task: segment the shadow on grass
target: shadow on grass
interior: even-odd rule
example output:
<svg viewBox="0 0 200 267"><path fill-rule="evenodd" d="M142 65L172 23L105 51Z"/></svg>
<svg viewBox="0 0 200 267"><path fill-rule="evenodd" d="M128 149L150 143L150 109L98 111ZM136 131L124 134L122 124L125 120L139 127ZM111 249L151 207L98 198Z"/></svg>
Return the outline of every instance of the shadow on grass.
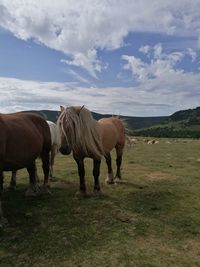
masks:
<svg viewBox="0 0 200 267"><path fill-rule="evenodd" d="M48 261L50 266L59 260L63 260L80 251L87 248L94 249L97 245L101 246L108 238L114 222L110 210L110 198L105 193L104 197L99 199L95 198L84 199L78 200L73 196L77 189L77 184L67 183L67 185L63 184L63 188L54 187L53 191L53 196L41 196L34 199L25 200L24 195L25 187L18 189L14 192L4 192L3 205L5 215L9 222L9 226L4 229L0 232L1 245L0 250L0 259L2 266L12 266L16 261L16 266L31 266L37 263L38 259L42 258L44 261Z"/></svg>
<svg viewBox="0 0 200 267"><path fill-rule="evenodd" d="M127 195L127 202L128 206L131 210L135 212L140 213L145 216L149 216L153 217L157 215L159 213L163 213L167 214L170 211L172 203L174 200L174 196L171 192L167 191L154 191L148 187L149 188L143 190L132 192Z"/></svg>
<svg viewBox="0 0 200 267"><path fill-rule="evenodd" d="M152 231L152 228L150 224L154 225L159 234L164 231L165 231L167 227L171 235L179 240L200 236L200 218L198 214L197 210L200 211L197 204L198 198L194 195L194 191L192 187L191 192L186 194L185 189L178 186L176 187L173 182L159 181L152 183L152 186L149 186L139 191L129 192L126 197L125 200L128 209L134 213L137 213L140 217L140 223L138 220L138 229L140 234L146 234L148 230ZM187 188L188 192L190 190Z"/></svg>
<svg viewBox="0 0 200 267"><path fill-rule="evenodd" d="M103 198L76 199L74 195L77 189L77 183L70 182L64 183L54 183L52 190L54 196L42 196L35 199L25 200L24 195L25 187L19 186L16 192L5 192L3 204L5 214L9 221L9 226L0 232L1 243L0 252L0 260L3 266L13 266L13 262L17 266L37 266L38 259L42 262L43 266L56 266L57 263L76 256L81 261L85 251L94 255L102 248L106 248L111 241L115 249L122 240L126 244L127 240L136 240L156 233L159 239L166 227L170 230L169 238L173 235L180 240L186 237L191 237L199 234L199 219L193 215L191 210L187 205L188 213L181 209L181 204L182 198L181 194L171 181L168 183L160 181L149 184L143 188L139 185L132 183L126 182L121 185L103 188L104 194Z"/></svg>

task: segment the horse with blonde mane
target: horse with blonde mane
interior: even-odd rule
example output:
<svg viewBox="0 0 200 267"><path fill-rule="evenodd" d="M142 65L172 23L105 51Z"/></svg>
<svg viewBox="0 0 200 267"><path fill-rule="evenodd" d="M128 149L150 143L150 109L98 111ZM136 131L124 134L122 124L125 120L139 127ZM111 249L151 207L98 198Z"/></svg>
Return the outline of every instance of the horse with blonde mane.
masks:
<svg viewBox="0 0 200 267"><path fill-rule="evenodd" d="M60 137L57 125L53 122L51 121L47 121L50 130L51 138L51 146L50 157L49 174L49 178L52 179L54 178L53 173L54 163L56 154L59 152L60 142ZM17 171L12 171L12 175L10 180L9 189L11 190L15 190L16 186L16 181ZM36 177L38 182L39 182L39 178L37 172L36 173Z"/></svg>
<svg viewBox="0 0 200 267"><path fill-rule="evenodd" d="M79 194L85 196L86 194L85 175L84 158L88 157L93 159L94 192L96 194L100 193L99 177L100 171L100 165L102 156L104 156L106 160L108 171L108 175L106 181L109 184L114 183L114 179L122 179L121 178L121 173L120 169L122 160L123 149L125 144L125 128L122 120L116 117L104 118L97 121L93 118L91 112L83 106L81 107L74 107L74 106L65 108L61 106L61 113L57 122L60 132L61 141L60 152L65 155L70 154L73 150L73 156L77 164L80 182ZM117 169L115 178L114 177L112 167L111 156L110 152L115 147L117 157L116 159Z"/></svg>

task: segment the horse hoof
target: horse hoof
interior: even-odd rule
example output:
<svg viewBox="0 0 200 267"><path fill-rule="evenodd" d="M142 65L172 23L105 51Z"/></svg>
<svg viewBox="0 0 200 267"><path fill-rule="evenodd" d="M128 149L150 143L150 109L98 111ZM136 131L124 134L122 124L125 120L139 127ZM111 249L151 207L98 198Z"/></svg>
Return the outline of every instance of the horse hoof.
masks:
<svg viewBox="0 0 200 267"><path fill-rule="evenodd" d="M93 192L93 196L99 198L103 196L102 192L99 190L94 190Z"/></svg>
<svg viewBox="0 0 200 267"><path fill-rule="evenodd" d="M0 229L1 229L6 226L8 225L8 220L6 218L2 217L0 221Z"/></svg>
<svg viewBox="0 0 200 267"><path fill-rule="evenodd" d="M82 191L77 191L75 194L75 198L79 199L88 198L89 198L89 196L86 192Z"/></svg>
<svg viewBox="0 0 200 267"><path fill-rule="evenodd" d="M51 182L55 182L59 180L57 178L52 176L52 177L49 178Z"/></svg>
<svg viewBox="0 0 200 267"><path fill-rule="evenodd" d="M114 184L114 180L112 179L107 178L105 181L106 184Z"/></svg>
<svg viewBox="0 0 200 267"><path fill-rule="evenodd" d="M16 190L16 186L12 185L9 185L7 188L8 191L15 191Z"/></svg>
<svg viewBox="0 0 200 267"><path fill-rule="evenodd" d="M35 186L31 186L26 190L25 195L25 197L35 197L39 195L40 189L38 185L33 185Z"/></svg>
<svg viewBox="0 0 200 267"><path fill-rule="evenodd" d="M116 184L122 183L122 179L118 177L116 177L114 181L115 185Z"/></svg>
<svg viewBox="0 0 200 267"><path fill-rule="evenodd" d="M47 195L52 195L51 191L48 189L51 187L47 186L43 186L40 191L41 191L41 194L45 195L49 194Z"/></svg>
<svg viewBox="0 0 200 267"><path fill-rule="evenodd" d="M35 197L38 196L38 192L37 191L28 189L25 193L25 197L27 198L31 197Z"/></svg>

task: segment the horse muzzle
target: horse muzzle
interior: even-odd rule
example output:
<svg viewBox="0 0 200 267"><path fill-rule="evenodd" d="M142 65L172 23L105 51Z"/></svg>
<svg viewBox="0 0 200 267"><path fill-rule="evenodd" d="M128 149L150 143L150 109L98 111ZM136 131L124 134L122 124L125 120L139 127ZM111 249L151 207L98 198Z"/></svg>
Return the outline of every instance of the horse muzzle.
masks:
<svg viewBox="0 0 200 267"><path fill-rule="evenodd" d="M64 145L66 146L61 146L59 150L61 153L61 154L65 155L69 155L70 154L72 149L71 148L70 146Z"/></svg>

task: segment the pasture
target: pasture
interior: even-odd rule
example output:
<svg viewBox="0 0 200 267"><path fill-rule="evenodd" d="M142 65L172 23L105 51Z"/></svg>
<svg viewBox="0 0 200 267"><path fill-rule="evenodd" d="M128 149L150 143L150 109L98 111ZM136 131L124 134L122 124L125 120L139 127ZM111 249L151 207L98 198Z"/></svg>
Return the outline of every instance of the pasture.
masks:
<svg viewBox="0 0 200 267"><path fill-rule="evenodd" d="M28 174L24 169L18 172L18 184L16 192L9 192L5 190L3 198L3 206L5 215L9 222L8 226L0 230L0 267L15 266L32 266L36 267L45 266L51 267L72 266L82 267L99 266L119 267L128 266L144 267L189 266L200 266L200 140L174 140L160 139L158 144L149 145L141 141L137 144L130 148L125 148L122 166L123 183L115 185L105 185L107 168L104 159L101 166L100 182L103 195L99 198L92 197L84 199L75 199L75 193L78 189L79 183L76 164L71 156L58 155L55 160L55 168L54 173L56 178L51 184L52 195L43 196L32 199L25 200L24 193L28 185ZM92 160L86 159L86 180L89 193L93 191ZM6 173L4 188L8 186L10 173ZM41 163L38 161L39 173L42 179Z"/></svg>

